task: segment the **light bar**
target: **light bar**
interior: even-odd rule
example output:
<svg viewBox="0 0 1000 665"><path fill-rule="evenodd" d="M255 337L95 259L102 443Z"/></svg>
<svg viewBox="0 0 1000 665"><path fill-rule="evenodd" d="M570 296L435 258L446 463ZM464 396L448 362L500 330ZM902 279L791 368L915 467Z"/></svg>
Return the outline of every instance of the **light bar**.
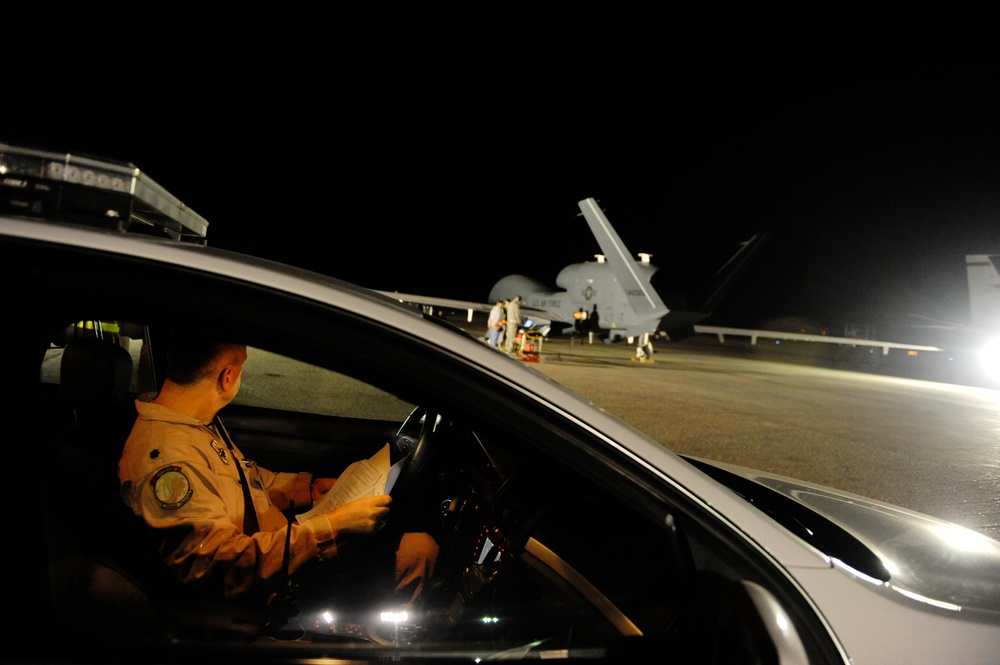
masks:
<svg viewBox="0 0 1000 665"><path fill-rule="evenodd" d="M175 239L204 242L209 223L132 164L13 146L0 142L0 211L37 217L114 225L121 231L137 230L141 232L159 231Z"/></svg>

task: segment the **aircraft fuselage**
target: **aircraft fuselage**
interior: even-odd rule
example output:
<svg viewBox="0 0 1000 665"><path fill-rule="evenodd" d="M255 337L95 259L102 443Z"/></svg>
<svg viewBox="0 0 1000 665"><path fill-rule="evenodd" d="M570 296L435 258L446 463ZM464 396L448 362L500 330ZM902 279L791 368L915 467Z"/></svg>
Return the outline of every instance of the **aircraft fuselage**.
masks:
<svg viewBox="0 0 1000 665"><path fill-rule="evenodd" d="M491 292L490 300L511 298L515 295L522 295L524 307L546 311L558 315L558 322L572 325L573 329L581 332L595 330L595 315L597 330L609 332L612 338L618 338L655 332L660 317L644 320L636 315L628 300L628 294L619 283L612 269L606 262L586 262L568 265L557 276L556 285L565 290L555 291L534 280L520 276L509 276L498 282ZM635 269L647 283L657 268L653 265L636 262Z"/></svg>

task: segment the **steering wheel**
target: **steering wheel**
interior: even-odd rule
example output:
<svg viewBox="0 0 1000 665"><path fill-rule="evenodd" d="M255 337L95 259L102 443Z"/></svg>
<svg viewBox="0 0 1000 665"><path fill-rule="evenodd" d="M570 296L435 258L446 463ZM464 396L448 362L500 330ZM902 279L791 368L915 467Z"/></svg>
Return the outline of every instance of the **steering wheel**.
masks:
<svg viewBox="0 0 1000 665"><path fill-rule="evenodd" d="M440 414L425 407L418 406L409 415L398 430L395 442L395 451L397 459L405 459L391 493L395 497L401 497L413 491L414 487L418 486L430 466L430 461L433 456L433 445L434 431L440 420Z"/></svg>

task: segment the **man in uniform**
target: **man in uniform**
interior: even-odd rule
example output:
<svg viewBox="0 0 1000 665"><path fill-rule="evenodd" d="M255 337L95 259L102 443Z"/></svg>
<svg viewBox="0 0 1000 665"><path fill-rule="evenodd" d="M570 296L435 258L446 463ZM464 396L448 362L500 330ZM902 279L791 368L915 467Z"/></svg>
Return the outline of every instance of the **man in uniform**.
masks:
<svg viewBox="0 0 1000 665"><path fill-rule="evenodd" d="M507 322L505 338L505 352L512 353L515 345L517 333L521 323L521 319L519 307L521 299L521 295L516 295L510 301L507 307L506 318Z"/></svg>
<svg viewBox="0 0 1000 665"><path fill-rule="evenodd" d="M241 600L264 601L288 587L286 575L332 559L368 540L388 516L392 499L387 494L356 499L328 513L321 513L300 524L280 512L292 506L308 508L335 484L335 478L315 478L308 472L272 472L248 461L231 440L217 413L237 395L247 351L243 344L206 339L202 333L174 333L170 340L166 380L153 401L136 400L138 415L119 462L122 499L144 522L165 565L183 582L212 595ZM427 533L406 533L401 536L395 554L395 587L405 605L416 599L432 573L438 552L437 542ZM288 568L284 562L287 538Z"/></svg>

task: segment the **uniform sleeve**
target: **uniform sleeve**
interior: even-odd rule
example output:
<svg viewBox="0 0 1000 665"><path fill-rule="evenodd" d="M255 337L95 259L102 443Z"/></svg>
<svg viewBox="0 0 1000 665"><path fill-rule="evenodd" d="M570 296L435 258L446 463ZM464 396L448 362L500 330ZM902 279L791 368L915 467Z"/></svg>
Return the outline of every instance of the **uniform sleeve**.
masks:
<svg viewBox="0 0 1000 665"><path fill-rule="evenodd" d="M289 508L293 499L297 507L309 507L313 504L310 492L311 474L307 472L298 473L278 472L273 472L258 466L260 476L269 499L280 510L285 510Z"/></svg>
<svg viewBox="0 0 1000 665"><path fill-rule="evenodd" d="M286 581L282 572L287 529L291 528L289 572L293 573L310 560L336 556L336 538L326 515L321 515L303 524L286 524L277 530L261 531L247 537L233 521L234 506L242 506L242 490L237 480L195 462L177 462L161 467L136 488L138 506L165 563L182 582L220 589L225 596L234 598L267 593L278 589ZM300 474L271 474L270 483L289 490L301 482ZM308 473L304 484L308 493Z"/></svg>

